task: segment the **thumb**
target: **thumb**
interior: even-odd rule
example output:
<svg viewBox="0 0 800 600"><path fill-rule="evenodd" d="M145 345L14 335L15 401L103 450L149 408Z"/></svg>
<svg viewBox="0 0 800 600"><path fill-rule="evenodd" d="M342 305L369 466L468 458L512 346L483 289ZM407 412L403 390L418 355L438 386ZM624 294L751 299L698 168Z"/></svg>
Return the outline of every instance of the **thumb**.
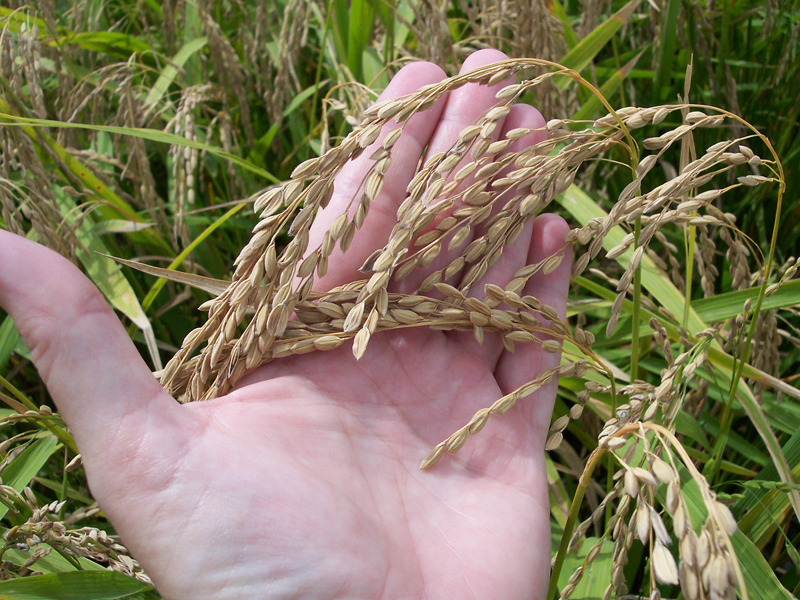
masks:
<svg viewBox="0 0 800 600"><path fill-rule="evenodd" d="M68 260L44 247L12 233L0 230L0 304L14 320L48 389L74 436L90 471L93 461L102 463L130 445L124 443L147 437L143 428L170 427L179 419L179 405L166 394L147 367L115 314L92 283Z"/></svg>

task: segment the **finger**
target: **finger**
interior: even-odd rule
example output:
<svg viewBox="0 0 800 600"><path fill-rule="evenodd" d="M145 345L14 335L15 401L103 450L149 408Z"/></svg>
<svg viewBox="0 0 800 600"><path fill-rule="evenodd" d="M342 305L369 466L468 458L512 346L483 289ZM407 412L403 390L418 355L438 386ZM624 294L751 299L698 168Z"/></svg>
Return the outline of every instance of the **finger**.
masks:
<svg viewBox="0 0 800 600"><path fill-rule="evenodd" d="M562 217L552 214L545 214L535 219L527 264L537 263L559 252L563 252L564 256L559 266L547 275L539 271L529 279L521 294L534 296L542 302L554 308L560 319L565 319L572 261L572 248L564 243L569 227ZM517 345L514 353L504 351L500 357L495 374L503 394L509 393L531 380L541 371L556 367L560 362L560 353L546 353L540 345L533 342ZM551 416L558 382L554 379L522 402L528 422L532 423L541 446L543 447Z"/></svg>
<svg viewBox="0 0 800 600"><path fill-rule="evenodd" d="M519 269L527 264L532 236L533 219L530 219L524 226L522 231L513 243L505 247L500 257L472 287L471 296L483 297L483 290L486 283L492 283L504 288L511 280ZM545 141L547 137L546 124L540 112L532 106L524 104L517 104L512 107L503 128L502 137L509 131L519 128L536 130L511 144L503 154L518 153L537 143ZM517 190L512 188L503 193L495 203L494 213L498 213ZM474 238L486 235L492 222L490 218L475 229ZM514 168L511 164L498 173L497 179L507 176Z"/></svg>
<svg viewBox="0 0 800 600"><path fill-rule="evenodd" d="M523 227L522 231L513 243L503 249L500 257L471 289L469 296L484 299L484 288L487 283L492 283L504 289L518 270L527 264L534 224L532 218ZM520 104L513 106L504 124L501 139L510 130L518 128L535 129L539 130L511 143L505 152L516 153L546 139L547 133L542 128L546 125L542 116L533 106ZM497 362L504 349L500 335L486 335L483 343L479 343L471 333L453 331L448 335L483 360L492 371L496 368ZM515 192L509 189L496 202L498 210L506 203L505 198ZM478 239L488 231L481 225L473 235ZM506 176L513 168L508 166L498 174L498 178ZM451 283L460 289L459 280L463 272L457 274ZM455 260L466 247L466 243L462 247L453 250L456 254L451 259Z"/></svg>
<svg viewBox="0 0 800 600"><path fill-rule="evenodd" d="M106 455L120 444L119 435L124 421L127 439L142 439L154 433L137 432L137 428L154 422L145 413L167 417L180 407L162 389L140 356L119 320L99 292L72 263L45 247L14 234L0 230L0 304L14 320L50 393L71 430L82 453L89 463L93 457Z"/></svg>
<svg viewBox="0 0 800 600"><path fill-rule="evenodd" d="M449 95L440 120L437 125L426 156L431 156L439 152L446 152L456 141L459 135L464 128L471 125L489 109L497 103L496 93L505 86L512 82L512 78L490 87L473 83L467 84L453 91ZM488 49L475 52L466 58L459 73L465 73L492 63L508 60L508 56L499 50ZM502 127L502 121L498 121L497 131Z"/></svg>
<svg viewBox="0 0 800 600"><path fill-rule="evenodd" d="M426 155L430 157L442 152L447 152L454 145L463 129L474 124L485 113L497 104L496 92L513 81L510 79L490 87L475 83L471 83L452 91L449 96ZM471 241L472 236L468 236L459 247L448 250L445 243L438 256L431 264L414 270L402 280L391 287L402 293L414 292L431 273L445 268L458 258L466 245ZM496 50L482 50L471 55L465 60L460 72L465 73L489 64L508 59L505 54ZM493 140L499 139L508 117L498 118L498 123L492 135ZM472 176L463 182L462 188L472 184ZM433 227L447 215L442 213L434 223ZM462 162L462 166L472 160L467 155Z"/></svg>
<svg viewBox="0 0 800 600"><path fill-rule="evenodd" d="M428 144L438 122L445 102L444 96L430 109L412 116L404 126L403 132L392 148L392 162L385 176L385 182L380 193L373 201L361 229L357 232L345 255L338 247L329 258L330 267L326 275L317 281L315 289L325 290L364 277L357 271L373 251L385 245L393 226L397 223L396 212L406 193L406 188L413 176L423 151ZM327 207L318 214L309 232L309 248L318 247L335 219L349 209L352 218L363 190L363 180L373 163L369 158L379 147L386 135L401 126L391 120L383 129L379 138L356 159L348 163L336 178L333 195ZM400 97L414 92L423 86L441 81L445 76L441 68L431 63L419 62L408 65L399 71L377 100L382 101Z"/></svg>

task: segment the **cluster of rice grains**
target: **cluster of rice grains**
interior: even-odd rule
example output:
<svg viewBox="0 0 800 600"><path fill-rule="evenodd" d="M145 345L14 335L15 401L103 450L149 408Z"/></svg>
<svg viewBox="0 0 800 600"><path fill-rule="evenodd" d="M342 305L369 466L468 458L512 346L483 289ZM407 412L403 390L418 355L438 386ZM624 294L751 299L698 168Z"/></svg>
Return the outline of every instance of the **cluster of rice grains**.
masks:
<svg viewBox="0 0 800 600"><path fill-rule="evenodd" d="M614 283L617 293L606 332L612 333L644 256L667 268L648 245L655 238L667 243L659 229L668 224L735 231L731 217L713 203L726 191L781 179L779 163L760 158L741 140L717 143L698 156L689 153L674 178L645 192L642 183L669 148L681 148L698 128L720 126L731 114L699 112L686 105L620 109L592 122L578 124L558 118L547 123L547 140L515 152L511 143L533 132L516 128L499 137L498 122L527 91L555 76L569 77L592 89L577 73L543 60L520 59L493 64L423 88L408 96L368 108L360 125L335 148L298 166L287 183L263 194L254 204L260 220L238 258L230 286L207 304L208 323L191 332L161 375L166 390L186 402L210 399L226 392L247 370L285 356L335 348L351 340L356 358L363 356L374 333L408 326L470 331L482 342L485 332L499 332L507 349L521 343L540 344L545 351L560 352L563 340L570 341L561 366L534 375L528 383L475 414L471 421L434 448L421 466L432 467L446 452L455 452L494 415L504 413L517 402L556 377L582 378L590 369L601 375L587 382L571 411L554 422L547 448L556 449L570 420L579 418L592 393L628 394L630 400L602 430L598 452L614 452L621 466L617 483L588 522L578 527L570 541L573 547L612 502L617 506L606 533L615 541L615 569L605 598L624 592L622 570L628 548L636 537L651 550L652 594L658 595L656 584L681 584L686 598L731 598L742 579L728 539L737 526L728 509L718 502L671 432L678 390L707 359L705 349L718 330L690 333L678 328L676 319L644 296L641 301L669 322L687 351L674 359L663 323L654 317L650 325L669 365L660 386L639 382L615 388L611 367L592 352L593 334L559 320L553 308L521 292L533 273L553 271L563 258L563 251L519 270L505 288L477 283L528 222L571 185L580 166L616 148L628 149L633 177L608 214L571 230L568 239L579 251L573 273L576 277L603 251L605 238L615 226L638 227L604 255L609 259L629 256L628 266ZM362 264L363 279L323 292L314 289L314 280L325 275L335 246L346 254L383 186L395 144L411 116L430 108L442 95L467 83L496 85L532 67L548 72L504 87L496 94L497 104L462 132L448 151L428 157L409 184L389 238ZM333 193L334 179L343 166L365 152L372 163L350 205L335 219L318 247L309 247L309 230L318 210L326 207ZM684 472L699 484L708 514L704 524L692 523L683 499L676 454ZM456 249L462 253L447 265L428 274L417 289L409 293L390 292L388 285L430 265L442 252ZM640 159L630 131L667 120L678 125L642 143L649 154ZM665 510L670 515L682 562L678 568L670 550L671 537L655 502L658 483L666 486ZM568 597L585 569L579 568L561 592ZM699 190L720 174L727 187ZM701 266L705 289L714 267L707 261ZM749 171L745 176L729 177L740 164ZM288 232L290 241L282 246L278 238ZM600 549L590 552L585 563L591 563ZM734 232L729 238L744 247ZM485 232L467 242L474 231Z"/></svg>
<svg viewBox="0 0 800 600"><path fill-rule="evenodd" d="M80 506L73 512L65 512L66 501L53 501L42 505L39 496L27 485L19 491L10 485L14 480L13 473L20 455L34 447L28 443L39 438L37 429L10 434L6 428L15 424L36 424L41 428L56 428L64 430L66 426L58 413L54 413L47 405L41 405L38 409L13 412L0 419L0 426L9 437L0 442L0 454L4 457L0 463L0 502L8 513L7 517L13 525L2 534L3 547L0 551L0 581L52 572L47 564L53 556L62 555L70 560L89 559L106 567L110 570L127 575L149 585L151 581L118 537L96 527L76 525L81 521L95 517L102 512L96 503ZM65 467L66 473L81 467L81 455L76 455Z"/></svg>
<svg viewBox="0 0 800 600"><path fill-rule="evenodd" d="M734 600L738 586L743 598L748 598L742 575L730 538L737 531L737 523L729 508L718 500L704 477L696 468L680 442L670 430L653 422L658 403L650 403L642 415L642 395L637 393L630 403L618 408L618 416L608 424L601 435L600 447L593 453L590 464L609 450L622 468L615 475L616 484L591 515L576 528L566 547L571 551L580 544L589 528L600 521L612 505L616 503L612 516L607 522L606 535L613 540L612 568L603 599L609 599L627 594L624 572L628 553L634 541L639 540L649 551L649 583L651 600L659 600L661 596L658 585L679 585L685 599ZM604 536L590 548L582 565L575 570L561 591L561 598L568 598L603 548ZM689 481L698 487L705 515L701 522L694 522L682 488ZM669 514L680 561L678 566L671 550L673 540L658 504Z"/></svg>

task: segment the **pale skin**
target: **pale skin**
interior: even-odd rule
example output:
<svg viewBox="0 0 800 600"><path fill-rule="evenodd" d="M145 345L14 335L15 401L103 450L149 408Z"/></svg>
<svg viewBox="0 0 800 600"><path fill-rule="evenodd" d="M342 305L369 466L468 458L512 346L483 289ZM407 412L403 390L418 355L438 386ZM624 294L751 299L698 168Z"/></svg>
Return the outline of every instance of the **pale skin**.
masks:
<svg viewBox="0 0 800 600"><path fill-rule="evenodd" d="M480 346L469 333L411 329L375 334L363 359L355 361L350 346L283 359L254 370L231 393L212 401L180 405L163 391L102 296L74 266L48 249L0 230L0 304L13 317L58 408L76 437L94 496L161 594L171 600L280 598L425 599L543 599L547 587L551 547L544 447L556 391L554 382L520 402L507 414L495 417L454 456L447 455L431 472L418 467L432 447L467 422L473 414L560 360L533 344L519 345L512 355L493 334ZM408 124L383 191L349 254L331 261L330 274L318 284L321 289L352 280L369 251L386 243L397 207L424 147L431 153L450 146L458 132L491 106L496 88L463 87ZM503 286L518 268L562 250L565 258L553 273L533 276L525 290L564 315L572 252L564 246L567 223L553 215L542 215L529 224L485 279ZM419 62L400 71L382 98L401 96L445 77L437 66ZM311 244L357 187L366 163L354 162L337 180L335 198L314 228ZM543 126L544 120L534 108L517 104L498 130ZM501 53L486 49L467 58L465 70L506 58ZM394 288L407 292L415 281Z"/></svg>

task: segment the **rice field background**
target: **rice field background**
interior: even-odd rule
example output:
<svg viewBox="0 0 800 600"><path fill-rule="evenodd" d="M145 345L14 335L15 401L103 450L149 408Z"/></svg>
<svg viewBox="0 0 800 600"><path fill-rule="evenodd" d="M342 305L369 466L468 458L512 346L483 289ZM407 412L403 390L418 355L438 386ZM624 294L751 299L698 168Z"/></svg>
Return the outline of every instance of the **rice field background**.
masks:
<svg viewBox="0 0 800 600"><path fill-rule="evenodd" d="M421 269L440 237L456 249L458 230L488 217L481 207L495 205L495 240L511 237L518 220L555 210L570 223L575 259L567 319L554 328L565 349L561 365L545 376L561 378L547 449L554 567L548 598L793 598L800 587L800 391L798 379L800 285L796 278L800 234L798 110L800 3L668 0L618 2L297 0L271 3L155 1L11 2L0 8L0 202L2 227L41 242L79 264L118 312L147 361L182 402L215 395L233 382L222 374L295 352L322 351L354 339L356 354L366 352L374 331L414 324L503 334L505 344L549 343L522 313L554 316L516 293L522 285L487 290L481 305L465 295L491 252L467 245L449 271L425 280L415 291L440 297L433 307L385 293L387 269ZM296 289L297 325L287 325L288 314L264 319L271 338L250 355L232 349L243 339L206 322L230 281L280 286L273 271L254 272L246 252L273 253L307 275L319 272L324 250L304 267L293 251L325 194L313 185L368 144L380 125L424 108L463 81L455 79L396 105L368 108L396 71L412 60L430 60L455 77L467 55L484 48L498 48L511 59L472 77L493 84L512 78L497 107L527 101L544 114L548 138L529 153L504 159L515 168L505 187L493 177L500 150L490 143L491 111L428 171L419 167L417 199L454 196L472 208L400 263L397 253L375 254L362 289L320 299ZM0 597L156 598L155 589L91 498L74 441L50 400L11 319L0 313L0 479ZM455 452L490 419L511 419L531 386L477 414L427 456L426 469ZM487 181L471 195L444 180L466 167ZM264 297L230 287L257 314ZM63 574L61 597L47 591L46 577ZM379 185L385 152L373 156L373 187ZM517 276L520 280L557 265L545 260ZM341 244L351 221L344 219L332 237ZM398 238L386 248L406 248L410 240ZM232 327L246 327L243 308Z"/></svg>

